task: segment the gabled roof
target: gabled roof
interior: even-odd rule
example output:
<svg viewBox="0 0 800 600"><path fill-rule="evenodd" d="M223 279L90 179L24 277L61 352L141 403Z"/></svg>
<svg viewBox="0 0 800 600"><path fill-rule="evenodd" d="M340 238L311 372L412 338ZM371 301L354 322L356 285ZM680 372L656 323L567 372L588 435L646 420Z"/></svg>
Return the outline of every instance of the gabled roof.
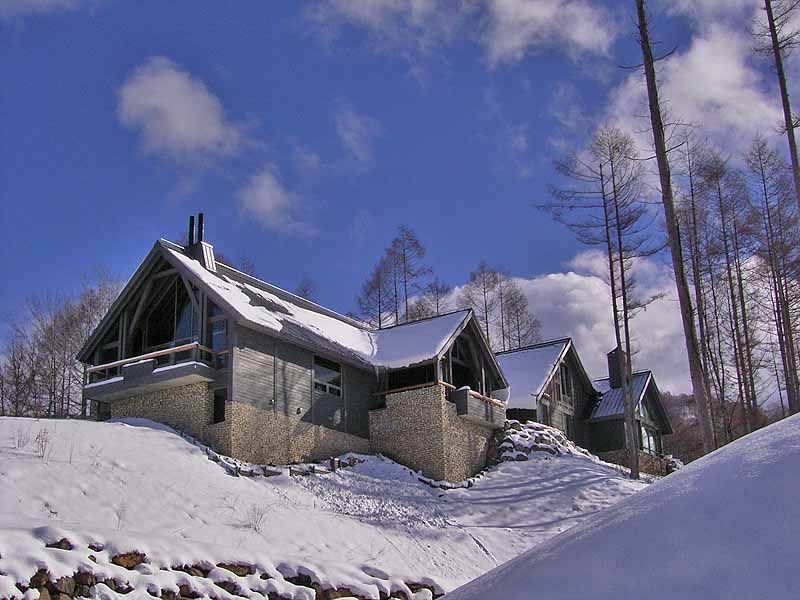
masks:
<svg viewBox="0 0 800 600"><path fill-rule="evenodd" d="M616 419L624 417L624 396L622 387L612 388L610 384L610 380L608 377L594 380L594 385L602 394L600 400L594 405L588 418L590 420ZM660 395L651 371L644 370L633 373L631 381L633 388L633 394L637 409L651 387L654 391L657 402L656 411L666 428L666 433L672 433L671 423L660 400Z"/></svg>
<svg viewBox="0 0 800 600"><path fill-rule="evenodd" d="M584 378L591 384L590 380L583 369L580 359L575 351L571 338L567 337L539 343L519 349L500 352L496 353L497 359L510 385L510 396L506 408L529 409L536 409L539 398L556 372L558 366L571 349L574 352L579 366L583 371Z"/></svg>
<svg viewBox="0 0 800 600"><path fill-rule="evenodd" d="M241 272L223 263L216 262L216 273L209 271L197 260L186 254L184 247L165 240L159 240L132 277L79 356L83 360L88 359L88 351L108 325L114 320L124 305L126 296L133 293L146 276L146 271L156 256L160 255L190 281L202 289L239 324L316 351L329 353L345 361L368 367L401 368L437 359L474 317L472 311L468 309L372 331L360 322L302 298L266 282Z"/></svg>

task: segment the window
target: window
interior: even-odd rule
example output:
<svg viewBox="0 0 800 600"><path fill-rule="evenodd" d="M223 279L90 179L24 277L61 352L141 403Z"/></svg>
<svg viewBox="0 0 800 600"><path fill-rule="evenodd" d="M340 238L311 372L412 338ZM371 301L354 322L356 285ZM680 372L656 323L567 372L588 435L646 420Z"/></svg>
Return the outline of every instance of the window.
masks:
<svg viewBox="0 0 800 600"><path fill-rule="evenodd" d="M206 338L206 345L215 353L223 351L228 349L228 322L223 311L212 302L208 301L207 309L208 319ZM227 354L214 354L214 363L216 367L221 369L227 367Z"/></svg>
<svg viewBox="0 0 800 600"><path fill-rule="evenodd" d="M653 454L657 454L658 452L656 434L649 429L642 425L640 426L641 434L641 438L642 450L649 453Z"/></svg>
<svg viewBox="0 0 800 600"><path fill-rule="evenodd" d="M319 392L331 394L337 396L342 396L341 366L337 363L321 357L314 356L314 390Z"/></svg>
<svg viewBox="0 0 800 600"><path fill-rule="evenodd" d="M644 401L642 401L639 408L641 418L643 420L652 422L653 420L649 411Z"/></svg>
<svg viewBox="0 0 800 600"><path fill-rule="evenodd" d="M227 388L220 388L215 390L214 390L213 413L213 423L220 423L226 420L226 404L228 397Z"/></svg>
<svg viewBox="0 0 800 600"><path fill-rule="evenodd" d="M561 391L562 398L566 403L572 396L572 382L569 371L567 365L563 364L560 367Z"/></svg>

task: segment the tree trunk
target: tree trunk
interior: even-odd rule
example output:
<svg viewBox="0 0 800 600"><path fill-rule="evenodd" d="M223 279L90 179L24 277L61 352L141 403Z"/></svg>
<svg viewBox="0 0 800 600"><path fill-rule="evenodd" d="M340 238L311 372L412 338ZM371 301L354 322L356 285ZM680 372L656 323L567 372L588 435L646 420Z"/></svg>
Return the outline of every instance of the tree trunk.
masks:
<svg viewBox="0 0 800 600"><path fill-rule="evenodd" d="M787 136L793 173L796 201L800 208L800 165L794 131L794 126L789 95L777 29L772 8L772 0L763 0L766 12L777 76L779 84L784 118L784 125Z"/></svg>
<svg viewBox="0 0 800 600"><path fill-rule="evenodd" d="M696 403L699 423L705 453L711 452L714 448L713 437L709 417L707 383L703 374L693 316L693 312L688 283L685 276L682 252L677 227L671 177L664 128L659 101L654 59L650 42L645 4L645 0L636 0L640 41L644 63L651 123L653 134L668 236L677 288L694 398Z"/></svg>

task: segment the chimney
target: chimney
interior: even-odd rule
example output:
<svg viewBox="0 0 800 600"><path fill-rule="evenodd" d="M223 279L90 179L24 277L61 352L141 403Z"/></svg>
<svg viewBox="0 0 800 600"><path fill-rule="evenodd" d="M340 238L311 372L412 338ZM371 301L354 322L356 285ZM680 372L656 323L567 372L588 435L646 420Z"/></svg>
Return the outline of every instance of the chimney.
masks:
<svg viewBox="0 0 800 600"><path fill-rule="evenodd" d="M620 357L625 358L624 351L618 348L615 348L607 354L607 358L609 382L611 388L618 388L622 387L623 378L622 375L622 366L620 363Z"/></svg>
<svg viewBox="0 0 800 600"><path fill-rule="evenodd" d="M216 272L216 266L214 250L212 245L204 241L204 215L201 211L197 216L197 227L195 231L195 220L194 216L190 216L189 223L189 242L185 253L192 258L199 261L205 268L211 272Z"/></svg>

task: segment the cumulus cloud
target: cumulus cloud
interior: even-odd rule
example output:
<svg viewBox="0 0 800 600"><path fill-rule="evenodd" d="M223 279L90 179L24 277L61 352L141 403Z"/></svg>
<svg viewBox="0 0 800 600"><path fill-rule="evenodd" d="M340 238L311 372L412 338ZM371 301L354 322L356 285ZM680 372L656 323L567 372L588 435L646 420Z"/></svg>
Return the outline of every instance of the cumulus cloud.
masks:
<svg viewBox="0 0 800 600"><path fill-rule="evenodd" d="M475 40L484 46L488 63L492 66L519 61L529 52L556 45L574 56L586 53L607 53L616 35L612 20L597 0L490 0L486 2L438 0L324 0L308 12L312 21L329 40L335 38L344 25L366 31L375 48L400 54L413 63L421 57L429 57L457 39Z"/></svg>
<svg viewBox="0 0 800 600"><path fill-rule="evenodd" d="M517 282L524 292L534 313L541 323L543 339L549 339L568 336L573 338L589 375L594 378L606 376L607 368L605 354L615 346L610 292L605 275L605 259L601 252L590 250L579 254L566 265L563 271L544 274L529 278L517 278ZM690 384L683 332L673 281L669 267L652 259L640 259L635 263L634 270L642 297L661 296L632 320L632 344L634 351L634 368L652 370L661 389L673 392L690 392Z"/></svg>
<svg viewBox="0 0 800 600"><path fill-rule="evenodd" d="M697 18L728 17L738 17L745 13L751 14L754 9L764 5L762 0L661 0L664 7L669 14L682 14Z"/></svg>
<svg viewBox="0 0 800 600"><path fill-rule="evenodd" d="M380 126L376 120L355 110L349 103L341 102L334 112L333 119L336 132L344 148L360 163L366 164L372 161L373 155L373 144L376 137L380 132Z"/></svg>
<svg viewBox="0 0 800 600"><path fill-rule="evenodd" d="M203 82L165 57L156 56L150 58L130 75L118 90L118 117L124 126L140 133L143 150L147 153L169 158L178 162L195 163L234 153L242 142L242 135L238 127L228 118L218 97L213 94Z"/></svg>
<svg viewBox="0 0 800 600"><path fill-rule="evenodd" d="M660 91L671 119L703 126L702 133L723 147L739 147L742 140L750 140L756 133L774 131L781 120L780 109L774 98L766 93L764 74L753 64L752 41L746 31L733 30L724 25L715 24L695 36L688 50L673 55L659 64ZM642 74L633 73L611 93L607 117L613 123L632 132L637 132L642 146L649 148L652 142L647 121L641 116L646 114L646 92Z"/></svg>
<svg viewBox="0 0 800 600"><path fill-rule="evenodd" d="M296 216L300 208L300 201L297 195L286 189L282 181L277 167L273 164L267 164L259 171L249 178L245 185L239 190L238 197L243 212L253 217L262 225L268 229L277 232L310 236L315 234L315 229L308 223L299 220Z"/></svg>
<svg viewBox="0 0 800 600"><path fill-rule="evenodd" d="M585 53L607 54L616 35L616 31L610 18L597 2L586 0L491 0L488 9L488 27L484 37L488 60L491 65L520 60L527 52L557 45L568 52L577 55Z"/></svg>

